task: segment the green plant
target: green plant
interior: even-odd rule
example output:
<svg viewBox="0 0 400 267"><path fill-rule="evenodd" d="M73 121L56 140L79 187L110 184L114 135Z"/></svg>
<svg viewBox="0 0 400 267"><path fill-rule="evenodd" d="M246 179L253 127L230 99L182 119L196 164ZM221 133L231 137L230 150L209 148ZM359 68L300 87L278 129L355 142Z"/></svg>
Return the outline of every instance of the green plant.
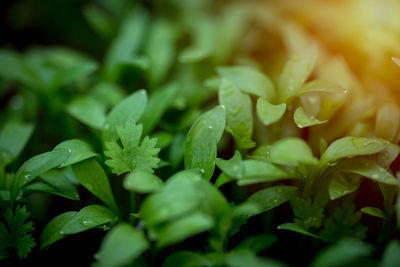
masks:
<svg viewBox="0 0 400 267"><path fill-rule="evenodd" d="M67 48L51 47L32 48L22 52L6 49L0 51L0 92L7 105L0 113L0 187L1 218L0 223L0 259L12 263L15 258L24 259L37 249L51 251L52 244L64 242L64 238L95 229L105 233L92 266L284 266L297 263L283 247L296 240L290 247L297 249L307 242L312 245L301 263L316 266L343 266L366 263L373 265L396 266L400 249L398 242L400 208L397 158L400 152L398 128L399 107L392 103L374 103L369 100L370 92L360 90L357 80L344 62L331 56L317 40L309 35L298 25L271 14L272 6L257 1L214 4L210 1L171 1L162 2L150 1L142 6L135 1L95 2L85 7L83 13L91 26L110 44L101 62ZM36 220L28 210L36 205L32 195L44 199L63 198L79 204L46 221L39 238L34 238ZM254 56L262 44L258 41L266 32L271 38L269 47L261 57ZM370 219L374 226L364 224Z"/></svg>

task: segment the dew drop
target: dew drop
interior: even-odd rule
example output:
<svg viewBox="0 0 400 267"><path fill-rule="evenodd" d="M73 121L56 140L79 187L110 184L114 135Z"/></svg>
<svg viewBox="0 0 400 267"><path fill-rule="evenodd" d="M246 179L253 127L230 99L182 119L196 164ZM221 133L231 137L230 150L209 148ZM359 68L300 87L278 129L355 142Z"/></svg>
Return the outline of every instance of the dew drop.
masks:
<svg viewBox="0 0 400 267"><path fill-rule="evenodd" d="M62 235L64 235L64 231L63 233L62 229L59 233Z"/></svg>
<svg viewBox="0 0 400 267"><path fill-rule="evenodd" d="M70 153L72 153L72 150L70 149L67 151Z"/></svg>
<svg viewBox="0 0 400 267"><path fill-rule="evenodd" d="M90 184L86 184L85 187L90 191L94 190L93 189L93 186Z"/></svg>
<svg viewBox="0 0 400 267"><path fill-rule="evenodd" d="M372 177L374 179L378 179L379 177L379 175L377 174L373 174Z"/></svg>
<svg viewBox="0 0 400 267"><path fill-rule="evenodd" d="M333 161L335 162L330 162L329 161L328 166L332 167L337 165L337 161Z"/></svg>
<svg viewBox="0 0 400 267"><path fill-rule="evenodd" d="M210 129L212 129L212 126L210 125L207 127Z"/></svg>
<svg viewBox="0 0 400 267"><path fill-rule="evenodd" d="M203 175L205 172L205 170L203 168L201 169L200 170L200 171Z"/></svg>
<svg viewBox="0 0 400 267"><path fill-rule="evenodd" d="M225 109L227 108L223 105L219 105L221 106L221 108Z"/></svg>
<svg viewBox="0 0 400 267"><path fill-rule="evenodd" d="M28 180L31 176L32 175L28 174L24 176L25 180Z"/></svg>

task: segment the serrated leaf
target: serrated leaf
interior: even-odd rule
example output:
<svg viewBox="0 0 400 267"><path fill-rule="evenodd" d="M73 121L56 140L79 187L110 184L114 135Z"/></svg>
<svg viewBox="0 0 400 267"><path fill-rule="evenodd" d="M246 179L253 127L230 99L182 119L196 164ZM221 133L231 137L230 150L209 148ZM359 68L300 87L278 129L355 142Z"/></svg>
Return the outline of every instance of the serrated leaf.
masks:
<svg viewBox="0 0 400 267"><path fill-rule="evenodd" d="M253 126L252 105L250 97L247 94L241 93L239 89L232 83L228 80L224 79L219 90L218 98L221 105L225 106L227 113L226 124L226 128L231 132L236 141L238 145L239 149L245 149L250 148L247 144L246 140L251 141L252 136L253 132ZM251 146L255 146L255 143L250 142Z"/></svg>
<svg viewBox="0 0 400 267"><path fill-rule="evenodd" d="M272 82L267 76L260 72L250 67L244 66L233 66L231 67L219 67L217 70L220 75L225 78L231 81L235 85L242 91L251 94L265 98L268 102L274 102L276 97L276 90Z"/></svg>
<svg viewBox="0 0 400 267"><path fill-rule="evenodd" d="M107 141L111 139L117 139L117 128L125 125L127 121L132 121L137 122L140 118L144 112L147 102L147 95L145 90L140 90L125 98L114 107L107 116L103 131L103 138Z"/></svg>
<svg viewBox="0 0 400 267"><path fill-rule="evenodd" d="M380 218L386 220L387 218L385 214L381 209L374 207L363 207L362 209L361 207L361 212L362 212L369 215Z"/></svg>
<svg viewBox="0 0 400 267"><path fill-rule="evenodd" d="M120 223L109 231L104 238L100 247L99 251L95 255L95 259L98 261L93 265L97 267L103 266L106 267L111 267L124 266L129 264L140 255L149 248L150 244L146 239L143 232L139 232L134 228L130 225L124 223Z"/></svg>
<svg viewBox="0 0 400 267"><path fill-rule="evenodd" d="M169 107L173 101L173 99L176 95L179 88L178 84L174 83L169 84L160 88L150 95L149 100L146 107L144 112L140 120L143 124L143 134L146 135L150 133L154 128L165 112Z"/></svg>
<svg viewBox="0 0 400 267"><path fill-rule="evenodd" d="M256 105L257 113L258 117L263 124L266 125L270 125L280 120L284 114L286 110L286 103L277 104L277 105L272 104L268 101L265 99L261 97L259 97Z"/></svg>
<svg viewBox="0 0 400 267"><path fill-rule="evenodd" d="M278 226L279 231L280 230L286 230L296 232L305 235L310 236L316 238L322 238L308 231L302 226L295 223L285 223Z"/></svg>
<svg viewBox="0 0 400 267"><path fill-rule="evenodd" d="M101 130L103 127L106 118L105 111L105 107L100 103L93 98L85 97L80 97L75 99L67 105L66 110L69 114L79 121L88 126L94 129Z"/></svg>
<svg viewBox="0 0 400 267"><path fill-rule="evenodd" d="M186 216L178 219L170 223L161 229L157 234L157 246L161 248L170 245L180 242L190 237L208 230L212 228L215 224L214 219L208 215L200 212L196 212Z"/></svg>
<svg viewBox="0 0 400 267"><path fill-rule="evenodd" d="M151 139L147 136L141 139L143 128L142 124L136 125L132 120L126 122L124 127L117 126L117 134L120 140L119 144L115 139L105 143L106 150L103 153L109 158L105 163L112 168L112 172L118 175L127 172L140 171L153 172L153 169L157 167L160 160L157 156L161 148L156 147L157 139L153 138Z"/></svg>
<svg viewBox="0 0 400 267"><path fill-rule="evenodd" d="M299 138L292 137L294 138L288 138L282 139L272 145L270 149L269 156L272 163L290 166L296 166L300 163L314 165L318 163L318 160L314 157L311 149L305 141ZM289 154L288 151L292 151Z"/></svg>
<svg viewBox="0 0 400 267"><path fill-rule="evenodd" d="M0 135L0 154L1 152L0 159L2 164L6 165L14 160L19 155L31 136L34 128L33 124L24 123L17 120L8 120L4 125L1 130Z"/></svg>
<svg viewBox="0 0 400 267"><path fill-rule="evenodd" d="M67 234L74 234L78 233L94 228L108 224L112 224L116 219L116 215L112 211L105 207L100 205L91 205L83 208L68 221L64 224L60 232L64 235Z"/></svg>
<svg viewBox="0 0 400 267"><path fill-rule="evenodd" d="M26 210L26 206L20 207L22 206L17 205L14 212L9 208L3 212L4 222L0 222L0 253L3 258L9 257L5 249L8 248L13 248L20 259L26 258L32 249L36 244L30 232L34 230L33 224L31 221L27 222L26 221L29 217L30 213Z"/></svg>
<svg viewBox="0 0 400 267"><path fill-rule="evenodd" d="M363 241L348 239L346 239L332 245L318 253L314 259L311 264L312 267L340 266L345 266L349 264L354 260L361 257L368 256L372 251L372 247L368 244L361 242Z"/></svg>
<svg viewBox="0 0 400 267"><path fill-rule="evenodd" d="M359 188L361 182L361 178L359 175L349 174L344 174L337 172L335 172L332 177L329 186L329 195L331 200L337 199L351 193L355 191Z"/></svg>
<svg viewBox="0 0 400 267"><path fill-rule="evenodd" d="M132 173L131 173L125 177L123 185L125 189L141 193L148 193L155 192L159 190L163 187L163 181L152 173L141 171L136 171Z"/></svg>
<svg viewBox="0 0 400 267"><path fill-rule="evenodd" d="M108 179L104 171L97 161L93 159L87 159L87 160L80 162L71 166L77 178L82 185L90 192L96 196L101 200L115 212L118 213L118 208L115 201Z"/></svg>
<svg viewBox="0 0 400 267"><path fill-rule="evenodd" d="M11 188L11 201L15 200L15 198L20 188L32 181L39 176L49 170L55 168L59 166L63 163L67 161L70 156L70 152L63 150L58 151L46 152L45 153L35 156L31 158L22 165L18 170L12 183Z"/></svg>
<svg viewBox="0 0 400 267"><path fill-rule="evenodd" d="M81 140L77 139L70 139L72 140L68 140L64 141L56 146L53 151L62 151L62 150L70 152L70 156L66 162L62 163L61 167L64 167L72 165L79 162L96 156L97 155L87 143Z"/></svg>
<svg viewBox="0 0 400 267"><path fill-rule="evenodd" d="M184 156L185 169L200 168L204 174L204 178L208 180L212 177L214 171L217 152L217 145L222 135L225 126L226 116L226 112L225 108L221 106L217 106L217 107L205 113L198 118L189 131L186 141L186 144Z"/></svg>
<svg viewBox="0 0 400 267"><path fill-rule="evenodd" d="M56 242L65 237L65 235L61 233L61 231L65 224L71 220L72 218L78 214L79 213L74 211L70 211L61 214L52 219L44 228L41 234L40 239L40 249L42 250L48 247L52 244Z"/></svg>
<svg viewBox="0 0 400 267"><path fill-rule="evenodd" d="M235 151L234 155L231 159L227 160L226 160L219 158L216 159L216 165L227 175L234 178L239 179L243 177L244 167L241 155L239 151Z"/></svg>
<svg viewBox="0 0 400 267"><path fill-rule="evenodd" d="M318 52L318 48L315 43L303 49L302 54L294 54L285 65L281 74L279 84L279 93L281 102L285 102L292 97L296 95L313 70L315 64L317 59Z"/></svg>
<svg viewBox="0 0 400 267"><path fill-rule="evenodd" d="M349 158L357 156L365 155L369 155L378 153L382 151L388 147L390 143L386 140L375 138L353 137L345 137L335 141L327 148L325 152L322 156L320 160L320 165L326 165L330 162L334 162L342 158Z"/></svg>
<svg viewBox="0 0 400 267"><path fill-rule="evenodd" d="M296 124L299 128L303 128L321 124L322 124L328 121L321 121L311 116L309 116L307 115L302 107L298 107L295 111L294 116L294 120Z"/></svg>

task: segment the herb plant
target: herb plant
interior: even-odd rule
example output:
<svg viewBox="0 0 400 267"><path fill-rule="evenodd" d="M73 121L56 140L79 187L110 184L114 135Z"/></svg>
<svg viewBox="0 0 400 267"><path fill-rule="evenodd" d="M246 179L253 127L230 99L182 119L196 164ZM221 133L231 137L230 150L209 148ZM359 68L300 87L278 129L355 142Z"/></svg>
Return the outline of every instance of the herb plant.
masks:
<svg viewBox="0 0 400 267"><path fill-rule="evenodd" d="M39 261L36 255L48 255L46 264L57 264L51 255L61 249L56 245L73 242L64 255L74 255L80 246L91 246L98 252L69 263L97 266L297 266L301 265L322 266L400 266L400 207L398 170L400 111L391 81L383 71L359 73L353 69L363 60L335 56L331 45L318 31L311 35L313 15L300 8L298 12L311 20L298 21L286 2L193 0L189 1L109 1L88 1L78 11L87 31L99 38L101 45L95 51L57 46L37 46L19 50L5 46L0 50L0 90L2 106L0 114L0 259L4 264L36 265ZM390 72L400 74L398 54L394 54ZM384 95L370 89L372 84L385 89ZM26 8L30 2L22 1L19 5ZM382 53L392 50L382 45ZM328 7L317 4L321 11Z"/></svg>

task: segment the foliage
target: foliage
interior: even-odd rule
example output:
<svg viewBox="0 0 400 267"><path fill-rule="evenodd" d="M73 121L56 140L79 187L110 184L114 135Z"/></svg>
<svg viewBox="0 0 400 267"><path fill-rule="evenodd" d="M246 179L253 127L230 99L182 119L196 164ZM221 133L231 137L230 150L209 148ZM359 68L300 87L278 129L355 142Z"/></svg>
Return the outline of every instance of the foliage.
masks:
<svg viewBox="0 0 400 267"><path fill-rule="evenodd" d="M323 37L311 34L302 23L287 15L286 2L193 0L189 1L98 1L89 1L78 11L88 32L99 39L99 54L86 47L85 54L78 49L47 46L26 48L21 51L4 47L0 49L0 91L2 107L0 113L0 259L8 264L32 264L37 254L50 255L64 244L76 242L76 247L62 253L74 255L80 246L95 246L94 266L285 266L289 265L344 266L363 263L396 266L399 249L400 206L398 164L400 133L400 109L389 93L377 95L368 82L380 88L393 88L383 73L367 79L339 57L333 56ZM104 238L100 244L86 237L91 234ZM21 1L20 6L25 8L29 1ZM93 255L87 255L88 261L93 261Z"/></svg>

